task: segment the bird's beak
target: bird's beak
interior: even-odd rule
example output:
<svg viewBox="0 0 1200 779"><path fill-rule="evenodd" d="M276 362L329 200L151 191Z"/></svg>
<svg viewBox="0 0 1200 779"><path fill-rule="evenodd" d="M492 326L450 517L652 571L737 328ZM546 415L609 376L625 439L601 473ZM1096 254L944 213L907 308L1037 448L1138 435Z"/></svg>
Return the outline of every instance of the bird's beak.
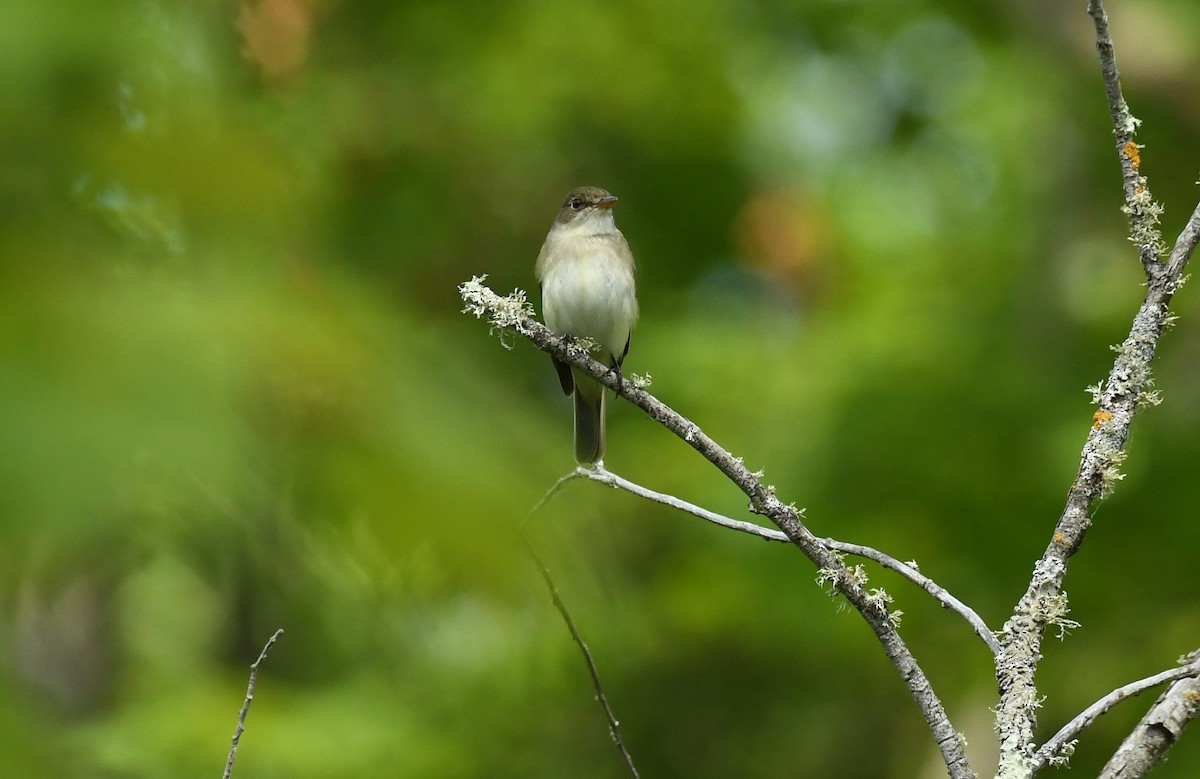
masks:
<svg viewBox="0 0 1200 779"><path fill-rule="evenodd" d="M595 207L598 208L612 208L616 203L618 199L616 196L608 195L596 202Z"/></svg>

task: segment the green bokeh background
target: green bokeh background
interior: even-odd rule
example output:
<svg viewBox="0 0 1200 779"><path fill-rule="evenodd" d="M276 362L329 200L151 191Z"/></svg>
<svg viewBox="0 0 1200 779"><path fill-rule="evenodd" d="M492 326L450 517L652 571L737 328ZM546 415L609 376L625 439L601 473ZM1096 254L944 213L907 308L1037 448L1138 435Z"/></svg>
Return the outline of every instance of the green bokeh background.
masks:
<svg viewBox="0 0 1200 779"><path fill-rule="evenodd" d="M637 254L642 313L627 368L654 376L653 390L805 508L815 533L873 545L920 566L999 627L1019 595L1060 511L1092 413L1084 387L1101 379L1142 295L1140 266L1126 237L1117 167L1085 3L819 3L647 0L605 3L353 2L336 0L45 2L8 0L0 6L0 776L213 777L221 771L251 662L276 627L287 630L262 671L234 775L244 777L610 777L623 775L579 657L518 540L521 518L571 463L569 411L546 357L521 341L507 351L462 309L455 285L480 273L500 292L533 287L532 261L564 192L585 182L620 195L617 217ZM572 483L532 520L531 531L594 654L643 777L916 777L945 775L916 708L867 628L821 592L810 564L794 550L727 533L620 492ZM1188 286L1156 367L1165 402L1136 422L1124 481L1104 506L1066 581L1080 629L1045 648L1042 739L1105 691L1168 666L1199 644L1200 316ZM1186 0L1148 1L1109 8L1127 96L1143 125L1144 164L1171 240L1195 202L1200 161L1200 7ZM902 628L986 776L992 770L995 685L987 653L962 623L905 582L871 569L905 613ZM746 500L691 451L626 403L611 404L608 467L638 482L744 519ZM1149 702L1125 703L1084 735L1071 774L1094 775ZM1200 774L1200 744L1187 737L1156 777Z"/></svg>

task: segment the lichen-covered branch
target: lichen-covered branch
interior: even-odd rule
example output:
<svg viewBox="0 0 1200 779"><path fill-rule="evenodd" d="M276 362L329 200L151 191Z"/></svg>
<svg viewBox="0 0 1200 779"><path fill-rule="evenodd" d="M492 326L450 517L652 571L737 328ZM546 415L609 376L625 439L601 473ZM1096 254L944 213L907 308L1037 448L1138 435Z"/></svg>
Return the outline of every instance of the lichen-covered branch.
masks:
<svg viewBox="0 0 1200 779"><path fill-rule="evenodd" d="M829 584L861 614L904 680L930 728L950 775L956 779L969 779L975 776L966 759L963 738L952 726L942 704L913 655L897 631L885 597L877 590L867 590L861 570L847 566L840 555L827 548L803 523L799 509L778 499L772 486L764 484L743 462L719 446L697 426L630 380L618 383L616 375L571 339L554 333L536 320L522 292L503 298L485 286L482 277L460 284L460 293L466 303L465 312L487 319L496 329L522 334L538 347L589 375L646 412L649 417L677 435L709 461L749 497L751 510L770 520L819 568L820 580Z"/></svg>
<svg viewBox="0 0 1200 779"><path fill-rule="evenodd" d="M1133 140L1141 121L1132 115L1122 93L1112 40L1108 28L1108 19L1103 7L1103 0L1091 0L1087 10L1093 20L1096 31L1096 45L1122 173L1125 202L1123 210L1130 219L1130 239L1138 248L1139 256L1149 279L1161 270L1159 261L1166 248L1159 228L1162 206L1153 200L1145 177L1140 174L1141 147Z"/></svg>
<svg viewBox="0 0 1200 779"><path fill-rule="evenodd" d="M1168 304L1184 280L1184 271L1200 237L1200 205L1193 213L1166 262L1161 263L1162 240L1157 227L1159 209L1147 207L1149 192L1139 171L1140 157L1132 138L1136 125L1122 94L1111 41L1101 0L1093 0L1088 8L1097 30L1097 45L1121 163L1131 235L1147 275L1147 292L1126 339L1115 350L1117 355L1106 379L1089 389L1097 408L1083 448L1080 465L1047 549L1036 564L1028 588L1000 633L1002 650L996 667L1001 697L996 713L1001 752L999 778L1030 777L1035 769L1034 729L1040 700L1034 678L1041 655L1041 644L1047 627L1070 628L1063 582L1070 557L1078 550L1091 524L1092 507L1122 478L1120 469L1132 420L1141 407L1158 403L1150 369L1160 336L1172 320Z"/></svg>

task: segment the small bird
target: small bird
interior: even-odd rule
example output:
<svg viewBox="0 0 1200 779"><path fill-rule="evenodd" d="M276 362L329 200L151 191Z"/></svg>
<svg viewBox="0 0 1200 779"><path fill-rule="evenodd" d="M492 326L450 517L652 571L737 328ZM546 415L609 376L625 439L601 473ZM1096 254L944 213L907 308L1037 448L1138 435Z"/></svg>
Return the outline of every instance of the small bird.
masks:
<svg viewBox="0 0 1200 779"><path fill-rule="evenodd" d="M607 362L621 381L621 367L629 348L631 332L639 313L634 280L635 263L627 241L615 225L613 208L618 198L598 187L583 186L570 191L542 246L536 265L546 326L557 333L589 339L597 345L597 358ZM604 388L591 378L551 356L563 390L574 398L575 460L588 466L602 460L605 448L605 411Z"/></svg>

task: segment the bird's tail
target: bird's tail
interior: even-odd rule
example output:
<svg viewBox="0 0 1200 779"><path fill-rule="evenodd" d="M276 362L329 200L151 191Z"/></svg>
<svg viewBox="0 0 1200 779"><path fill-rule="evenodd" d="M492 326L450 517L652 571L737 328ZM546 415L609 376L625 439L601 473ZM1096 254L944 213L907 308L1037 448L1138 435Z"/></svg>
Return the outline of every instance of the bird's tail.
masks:
<svg viewBox="0 0 1200 779"><path fill-rule="evenodd" d="M574 402L574 429L575 459L581 464L588 465L596 463L603 457L605 446L605 403L603 387L590 378L581 376L577 373L575 377Z"/></svg>

